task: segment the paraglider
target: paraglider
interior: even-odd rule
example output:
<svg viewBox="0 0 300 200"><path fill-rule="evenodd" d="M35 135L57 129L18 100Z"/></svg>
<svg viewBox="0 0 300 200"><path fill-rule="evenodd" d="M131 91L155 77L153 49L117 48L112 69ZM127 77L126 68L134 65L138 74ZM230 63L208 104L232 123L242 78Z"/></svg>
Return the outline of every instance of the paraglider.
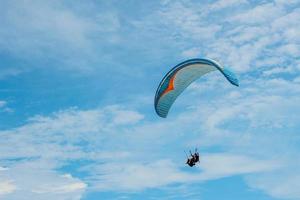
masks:
<svg viewBox="0 0 300 200"><path fill-rule="evenodd" d="M177 65L168 72L162 80L159 85L156 92L154 101L154 105L156 113L162 118L166 118L170 109L172 105L180 94L193 82L204 75L211 72L215 71L219 71L232 85L239 86L239 82L234 73L220 65L220 64L213 60L204 58L193 59L187 60ZM187 159L186 164L192 167L197 163L200 162L200 158L199 154L196 149L193 155L190 150L190 155Z"/></svg>
<svg viewBox="0 0 300 200"><path fill-rule="evenodd" d="M177 65L168 72L162 80L159 85L156 92L154 103L155 110L158 115L163 118L166 118L170 109L172 105L180 94L193 82L204 75L213 71L217 71L221 72L230 83L236 86L239 86L239 82L234 73L225 68L215 61L210 59L202 58L193 59L187 60Z"/></svg>

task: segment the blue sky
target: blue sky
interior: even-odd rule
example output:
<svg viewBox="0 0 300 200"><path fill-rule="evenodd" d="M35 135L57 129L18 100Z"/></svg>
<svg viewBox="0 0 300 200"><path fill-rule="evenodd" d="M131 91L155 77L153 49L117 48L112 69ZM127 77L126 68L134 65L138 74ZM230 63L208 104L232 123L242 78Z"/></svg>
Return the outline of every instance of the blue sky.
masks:
<svg viewBox="0 0 300 200"><path fill-rule="evenodd" d="M228 200L235 199L254 200L300 199L300 135L300 106L300 0L253 1L249 0L159 1L31 1L0 1L0 184L0 198L5 200L22 199L92 200L97 199L191 199ZM240 79L240 88L233 87L218 73L210 74L192 84L179 98L173 106L167 119L158 118L153 107L153 100L157 86L164 75L171 67L187 59L199 57L211 58L234 70ZM184 151L198 146L201 156L201 164L193 168L186 168Z"/></svg>

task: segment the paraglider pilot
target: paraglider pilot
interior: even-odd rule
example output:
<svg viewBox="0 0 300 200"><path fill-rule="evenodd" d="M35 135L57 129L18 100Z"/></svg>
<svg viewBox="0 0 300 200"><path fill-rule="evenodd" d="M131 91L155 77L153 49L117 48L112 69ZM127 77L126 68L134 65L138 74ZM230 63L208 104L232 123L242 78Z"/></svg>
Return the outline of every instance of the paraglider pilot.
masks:
<svg viewBox="0 0 300 200"><path fill-rule="evenodd" d="M193 155L190 150L190 158L189 156L187 159L186 165L187 164L191 167L193 167L198 161L199 163L199 157L200 159L199 153L197 151L197 149L196 149L194 154Z"/></svg>

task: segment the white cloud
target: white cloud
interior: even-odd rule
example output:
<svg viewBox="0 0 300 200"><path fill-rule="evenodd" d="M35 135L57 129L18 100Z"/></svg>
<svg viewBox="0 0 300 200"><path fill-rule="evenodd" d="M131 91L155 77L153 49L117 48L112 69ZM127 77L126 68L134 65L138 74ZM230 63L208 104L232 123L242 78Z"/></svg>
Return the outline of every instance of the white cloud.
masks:
<svg viewBox="0 0 300 200"><path fill-rule="evenodd" d="M148 164L138 163L120 163L117 165L110 164L110 163L96 167L91 168L87 168L87 170L93 170L95 174L92 178L95 181L93 185L98 190L127 190L131 191L142 190L147 188L158 187L177 182L186 176L185 174L180 172L174 165L170 160L160 160L153 163Z"/></svg>
<svg viewBox="0 0 300 200"><path fill-rule="evenodd" d="M0 179L7 177L11 178L17 190L6 196L6 199L26 199L30 198L37 199L80 199L82 195L87 189L87 183L69 174L62 175L57 169L66 165L70 161L84 159L96 162L110 160L113 158L121 160L130 157L131 154L124 151L108 149L108 150L103 149L99 150L98 147L104 144L103 140L107 140L112 144L112 138L114 134L119 135L123 126L137 123L144 117L139 112L123 109L118 106L109 106L101 109L83 111L75 109L71 109L55 113L51 116L36 116L30 119L27 124L18 128L0 131L2 137L0 150L1 154L0 159L4 161L9 168L1 168L1 172ZM86 146L81 146L81 142L86 142Z"/></svg>
<svg viewBox="0 0 300 200"><path fill-rule="evenodd" d="M211 11L215 11L218 10L223 9L234 6L238 6L249 3L245 0L219 0L209 6L209 8Z"/></svg>
<svg viewBox="0 0 300 200"><path fill-rule="evenodd" d="M56 199L60 200L71 199L81 199L82 195L86 188L86 184L80 180L71 176L67 176L61 175L59 173L52 170L50 162L42 164L36 161L26 161L14 164L9 170L3 171L0 174L0 179L5 179L9 178L11 181L4 184L0 182L0 186L6 186L4 187L0 187L2 191L5 195L3 198L8 200L17 199ZM4 190L6 187L6 193Z"/></svg>
<svg viewBox="0 0 300 200"><path fill-rule="evenodd" d="M267 23L273 20L279 16L283 15L284 12L282 8L273 3L268 3L266 4L262 4L255 7L254 8L242 13L234 16L229 19L232 20L237 21L244 24L258 24Z"/></svg>
<svg viewBox="0 0 300 200"><path fill-rule="evenodd" d="M293 5L299 3L299 1L297 0L275 0L276 4L281 4L287 6L292 6L290 5L295 6Z"/></svg>
<svg viewBox="0 0 300 200"><path fill-rule="evenodd" d="M201 57L201 55L199 55L200 51L200 49L198 48L190 48L192 49L188 49L182 52L182 56L185 58L189 58L188 59L196 57Z"/></svg>
<svg viewBox="0 0 300 200"><path fill-rule="evenodd" d="M120 26L118 15L113 12L109 12L95 11L96 4L84 4L78 3L71 6L61 1L32 1L30 0L25 2L13 1L2 3L1 8L1 22L6 28L0 30L0 42L1 50L8 53L13 58L21 60L25 60L29 63L26 67L22 66L16 69L8 69L0 70L0 77L19 74L23 70L29 71L33 68L37 68L47 66L47 61L52 61L52 66L57 68L83 72L88 72L94 68L91 63L99 59L99 55L102 55L101 60L109 59L107 53L98 48L98 45L106 43L112 44L118 42L118 30ZM98 64L97 67L102 66Z"/></svg>
<svg viewBox="0 0 300 200"><path fill-rule="evenodd" d="M0 108L5 106L7 103L6 101L1 100L0 103Z"/></svg>
<svg viewBox="0 0 300 200"><path fill-rule="evenodd" d="M246 82L242 90L239 90L237 95L232 96L232 93L225 94L225 99L216 97L209 105L215 108L207 113L201 113L207 116L203 125L210 133L224 128L224 125L232 121L241 120L252 128L257 127L263 128L264 127L274 128L287 127L296 127L298 118L297 115L298 109L297 108L297 102L299 101L298 94L299 94L298 83L294 83L283 79L278 79L274 78L269 80L259 80L255 79L250 81L249 86ZM282 94L289 95L289 98L282 97ZM249 92L251 88L255 89L252 93ZM230 98L227 103L223 101L228 98ZM257 82L252 86L253 82L253 81ZM292 112L292 110L297 111L297 112ZM236 125L232 124L233 128ZM278 109L274 110L274 107Z"/></svg>
<svg viewBox="0 0 300 200"><path fill-rule="evenodd" d="M276 198L287 199L295 199L293 200L299 199L300 193L298 189L300 186L300 179L299 172L298 168L294 168L296 169L291 171L289 169L285 169L288 171L276 171L273 173L260 174L257 176L251 176L247 178L247 182L252 188L261 190L266 192L271 196Z"/></svg>
<svg viewBox="0 0 300 200"><path fill-rule="evenodd" d="M215 24L208 25L202 18L200 12L201 11L185 5L179 2L175 2L167 6L163 9L158 12L158 16L164 21L161 22L169 26L174 27L174 29L178 31L182 37L187 38L191 38L199 40L209 40L213 39L216 33L221 29L221 25Z"/></svg>
<svg viewBox="0 0 300 200"><path fill-rule="evenodd" d="M263 74L263 75L267 76L279 74L284 73L291 73L295 72L293 68L291 67L275 67L269 70L264 71Z"/></svg>
<svg viewBox="0 0 300 200"><path fill-rule="evenodd" d="M9 67L1 69L0 70L0 80L3 79L7 77L16 76L23 72L23 70L19 68Z"/></svg>
<svg viewBox="0 0 300 200"><path fill-rule="evenodd" d="M299 83L300 83L300 77L299 76L295 78L294 81L294 82Z"/></svg>
<svg viewBox="0 0 300 200"><path fill-rule="evenodd" d="M299 13L297 8L288 13L283 4L269 3L264 3L259 5L255 5L245 2L229 1L234 5L242 3L242 7L238 9L230 9L230 4L225 5L223 13L217 11L213 12L211 8L217 5L224 6L223 0L209 5L202 5L206 13L204 15L202 9L195 9L195 5L191 6L187 3L178 3L170 4L168 8L165 12L169 23L174 25L174 27L181 27L185 35L193 32L199 37L189 37L191 41L188 47L182 48L181 56L188 58L196 56L203 57L207 57L222 61L224 65L229 66L235 70L243 73L256 70L261 67L266 69L270 65L284 65L287 63L292 63L296 66L293 60L299 53L297 34L299 31ZM182 21L180 16L171 13L176 9L178 14L182 11L189 13L192 17L182 16ZM195 26L205 26L208 31L195 31ZM183 25L179 22L187 20L191 26ZM211 15L219 17L213 21ZM212 29L217 26L222 27L218 29ZM208 24L202 23L209 20ZM228 11L230 15L226 14Z"/></svg>
<svg viewBox="0 0 300 200"><path fill-rule="evenodd" d="M0 185L0 197L4 195L6 195L15 191L16 190L16 186L14 185L13 181L5 181L1 180Z"/></svg>
<svg viewBox="0 0 300 200"><path fill-rule="evenodd" d="M241 44L246 42L250 43L257 40L259 37L257 36L267 35L269 30L267 27L263 27L249 26L250 27L244 26L246 27L239 27L239 29L235 31L237 31L237 32L230 34L231 38L232 41L237 44Z"/></svg>
<svg viewBox="0 0 300 200"><path fill-rule="evenodd" d="M257 160L243 155L225 154L212 154L205 156L200 166L204 171L202 175L201 174L202 179L215 179L223 177L236 175L240 174L257 173L257 172L272 171L282 165L278 162L270 160Z"/></svg>
<svg viewBox="0 0 300 200"><path fill-rule="evenodd" d="M73 109L58 112L49 117L43 116L36 116L30 119L26 125L12 130L2 131L2 138L6 138L1 143L0 151L4 152L0 157L3 159L7 158L30 157L43 157L51 159L62 158L60 159L77 158L83 158L87 155L80 145L80 142L87 141L92 146L101 145L102 141L112 136L109 134L114 134L118 133L118 126L131 125L140 121L144 117L137 112L124 109L114 106L109 106L102 109L88 110L85 111ZM101 155L106 152L97 152Z"/></svg>
<svg viewBox="0 0 300 200"><path fill-rule="evenodd" d="M4 171L9 169L8 168L2 167L0 167L0 171Z"/></svg>
<svg viewBox="0 0 300 200"><path fill-rule="evenodd" d="M12 111L14 110L7 106L8 104L8 102L3 100L0 100L0 114L1 112L4 113L2 112L9 113L14 112Z"/></svg>
<svg viewBox="0 0 300 200"><path fill-rule="evenodd" d="M285 14L286 15L281 16L272 22L271 24L273 31L278 31L280 34L281 32L283 37L286 41L291 42L295 42L299 41L295 34L296 34L299 32L299 28L296 27L298 27L300 22L299 23L300 18L299 9L298 7L297 9L293 10L289 13Z"/></svg>
<svg viewBox="0 0 300 200"><path fill-rule="evenodd" d="M14 49L24 51L30 47L30 41L32 41L32 36L36 38L36 42L31 45L38 47L46 46L50 45L49 40L66 42L75 45L83 45L87 42L85 30L91 26L90 22L76 16L74 12L67 10L60 4L56 2L51 3L47 2L42 3L36 2L29 3L29 2L20 3L12 2L4 4L4 8L9 8L15 11L15 12L6 13L7 17L3 12L5 23L9 26L1 32L1 43L3 44L3 48L11 48L10 45L15 44ZM16 32L13 34L9 34L11 30L10 28L14 28L21 31L20 33L23 34L23 37ZM25 25L24 22L28 22Z"/></svg>
<svg viewBox="0 0 300 200"><path fill-rule="evenodd" d="M74 182L76 183L71 183L63 184L59 186L57 186L57 184L52 183L51 185L39 186L33 189L32 190L33 193L43 194L52 193L71 193L82 190L85 190L87 186L88 185L82 182ZM64 177L72 180L74 178L72 177L68 177L62 176Z"/></svg>
<svg viewBox="0 0 300 200"><path fill-rule="evenodd" d="M295 58L299 56L300 52L300 45L292 44L286 44L288 45L284 45L279 48L278 51L280 53L283 55L287 54L289 56L295 57Z"/></svg>
<svg viewBox="0 0 300 200"><path fill-rule="evenodd" d="M176 164L170 160L160 160L150 163L118 163L118 165L110 164L89 167L84 170L92 170L95 175L91 178L94 183L94 189L98 190L127 191L134 191L143 190L149 188L156 188L176 183L187 184L193 182L198 182L217 179L225 177L243 174L248 174L274 170L280 165L274 161L258 160L243 156L231 154L209 154L203 155L203 159L201 159L201 163L196 171L190 173L181 170L180 165Z"/></svg>
<svg viewBox="0 0 300 200"><path fill-rule="evenodd" d="M120 108L112 106L113 107L109 107L109 109L114 115L113 120L112 118L112 123L114 123L116 125L123 125L134 124L138 122L144 118L145 117L141 114L137 112L128 110L120 110Z"/></svg>

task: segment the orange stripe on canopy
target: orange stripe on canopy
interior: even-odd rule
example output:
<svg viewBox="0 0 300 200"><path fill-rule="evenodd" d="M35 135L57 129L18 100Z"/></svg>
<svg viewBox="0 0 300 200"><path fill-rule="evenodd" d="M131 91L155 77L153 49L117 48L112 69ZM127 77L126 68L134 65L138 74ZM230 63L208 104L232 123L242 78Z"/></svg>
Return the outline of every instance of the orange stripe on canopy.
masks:
<svg viewBox="0 0 300 200"><path fill-rule="evenodd" d="M173 90L174 90L174 82L176 74L176 72L171 79L170 78L169 84L167 88L162 94L161 96L162 96Z"/></svg>

